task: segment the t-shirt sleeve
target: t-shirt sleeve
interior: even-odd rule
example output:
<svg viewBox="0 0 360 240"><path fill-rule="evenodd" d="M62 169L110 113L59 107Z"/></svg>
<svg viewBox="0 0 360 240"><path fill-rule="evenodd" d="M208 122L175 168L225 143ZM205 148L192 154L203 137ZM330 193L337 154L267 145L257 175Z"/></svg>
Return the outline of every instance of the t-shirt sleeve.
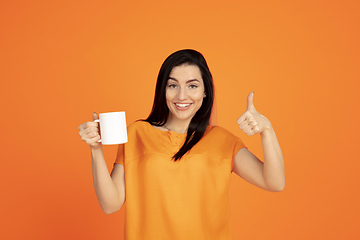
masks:
<svg viewBox="0 0 360 240"><path fill-rule="evenodd" d="M124 149L125 144L122 144L118 145L118 147L117 156L115 162L116 163L123 165L124 165Z"/></svg>
<svg viewBox="0 0 360 240"><path fill-rule="evenodd" d="M233 153L232 158L232 162L231 169L233 169L234 160L236 155L240 149L245 148L247 148L240 138L236 137L234 145Z"/></svg>
<svg viewBox="0 0 360 240"><path fill-rule="evenodd" d="M137 132L143 132L142 128L144 128L145 124L140 121L136 121L138 122L131 123L127 128L128 142L123 144L118 145L118 149L117 154L115 161L115 163L121 164L125 166L126 165L128 160L126 160L130 158L134 155L136 148L137 150L137 139L136 135L140 134Z"/></svg>
<svg viewBox="0 0 360 240"><path fill-rule="evenodd" d="M242 140L238 137L234 135L234 134L223 128L218 126L213 126L206 137L206 142L208 146L206 146L210 155L209 156L210 158L219 159L226 159L226 163L228 167L229 171L232 171L233 166L235 157L239 150L246 147Z"/></svg>
<svg viewBox="0 0 360 240"><path fill-rule="evenodd" d="M243 148L247 148L240 138L236 137L234 146L233 155L233 159L234 159L239 150Z"/></svg>

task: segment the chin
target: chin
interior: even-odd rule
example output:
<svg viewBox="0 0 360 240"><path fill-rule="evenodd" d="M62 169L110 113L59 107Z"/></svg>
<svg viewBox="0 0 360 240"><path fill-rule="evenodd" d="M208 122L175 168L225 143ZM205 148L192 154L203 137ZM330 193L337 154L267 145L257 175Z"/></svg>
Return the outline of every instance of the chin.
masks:
<svg viewBox="0 0 360 240"><path fill-rule="evenodd" d="M171 113L171 118L174 120L178 120L182 121L191 120L192 118L195 114L177 114L175 111L175 115L172 111Z"/></svg>
<svg viewBox="0 0 360 240"><path fill-rule="evenodd" d="M175 118L179 120L186 121L187 120L191 120L193 116L194 115L190 116L178 116L174 115Z"/></svg>

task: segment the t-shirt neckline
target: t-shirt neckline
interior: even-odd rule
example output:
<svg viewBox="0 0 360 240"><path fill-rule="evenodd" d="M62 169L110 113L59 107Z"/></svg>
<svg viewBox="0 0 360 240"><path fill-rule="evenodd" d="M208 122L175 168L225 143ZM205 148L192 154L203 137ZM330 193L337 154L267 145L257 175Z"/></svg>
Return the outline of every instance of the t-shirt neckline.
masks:
<svg viewBox="0 0 360 240"><path fill-rule="evenodd" d="M145 121L150 128L151 126L151 129L153 129L157 132L168 134L173 135L185 135L186 137L187 133L180 133L170 130L164 131L160 129L156 128L150 123L146 121Z"/></svg>

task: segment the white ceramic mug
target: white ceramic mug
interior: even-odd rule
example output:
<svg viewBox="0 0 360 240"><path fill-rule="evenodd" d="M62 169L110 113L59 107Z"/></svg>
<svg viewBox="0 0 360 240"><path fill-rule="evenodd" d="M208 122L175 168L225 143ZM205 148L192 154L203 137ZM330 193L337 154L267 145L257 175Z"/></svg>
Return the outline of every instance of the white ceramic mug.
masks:
<svg viewBox="0 0 360 240"><path fill-rule="evenodd" d="M116 112L100 113L99 116L99 120L95 120L94 122L99 122L100 124L100 130L101 138L98 142L102 142L103 145L107 145L122 144L127 142L128 141L127 134L127 128L126 121L125 112L121 111L123 112Z"/></svg>

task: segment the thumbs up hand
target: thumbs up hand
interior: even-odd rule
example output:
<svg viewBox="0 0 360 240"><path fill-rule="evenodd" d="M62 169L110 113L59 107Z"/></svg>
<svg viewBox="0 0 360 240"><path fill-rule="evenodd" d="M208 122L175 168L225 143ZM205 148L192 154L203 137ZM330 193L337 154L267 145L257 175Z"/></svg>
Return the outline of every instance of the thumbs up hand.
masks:
<svg viewBox="0 0 360 240"><path fill-rule="evenodd" d="M247 108L246 110L237 121L239 125L240 129L242 129L244 133L248 135L249 136L260 133L260 134L265 130L270 130L271 128L271 124L269 120L264 116L262 115L256 110L254 106L253 101L254 92L252 92L248 95L247 100Z"/></svg>

